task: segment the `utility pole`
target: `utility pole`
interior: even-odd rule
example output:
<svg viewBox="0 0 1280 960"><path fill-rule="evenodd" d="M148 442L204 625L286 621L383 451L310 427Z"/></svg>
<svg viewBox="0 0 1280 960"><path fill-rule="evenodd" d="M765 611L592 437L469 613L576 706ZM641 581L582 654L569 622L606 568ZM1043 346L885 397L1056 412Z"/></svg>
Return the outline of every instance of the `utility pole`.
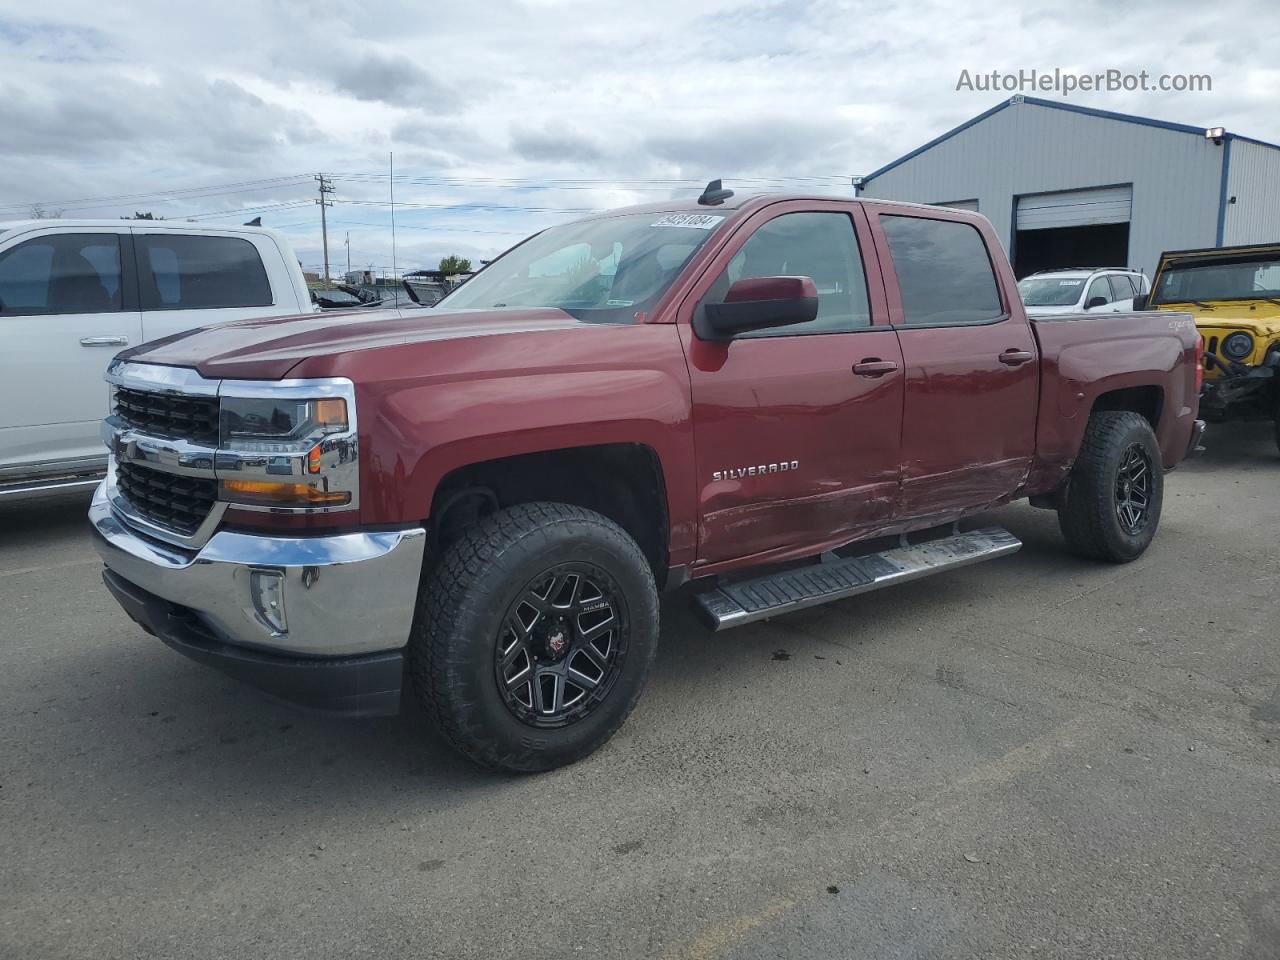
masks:
<svg viewBox="0 0 1280 960"><path fill-rule="evenodd" d="M349 231L347 231L345 236L346 256L347 262L346 266L348 275L351 271L350 244Z"/></svg>
<svg viewBox="0 0 1280 960"><path fill-rule="evenodd" d="M332 201L326 199L326 194L337 192L332 182L321 173L313 177L319 184L319 197L317 201L321 208L322 231L324 258L324 284L326 288L330 286L329 257L327 231L326 208L332 205Z"/></svg>

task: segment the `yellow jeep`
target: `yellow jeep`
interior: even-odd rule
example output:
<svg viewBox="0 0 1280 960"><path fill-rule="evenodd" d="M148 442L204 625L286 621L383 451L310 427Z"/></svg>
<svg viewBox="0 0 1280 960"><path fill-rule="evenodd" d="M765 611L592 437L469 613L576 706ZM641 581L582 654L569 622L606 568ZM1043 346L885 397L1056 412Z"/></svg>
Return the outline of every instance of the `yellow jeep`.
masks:
<svg viewBox="0 0 1280 960"><path fill-rule="evenodd" d="M1208 421L1245 420L1274 420L1278 447L1280 444L1280 244L1257 245L1163 252L1146 305L1150 309L1192 312L1204 345L1204 377L1200 405L1201 415Z"/></svg>

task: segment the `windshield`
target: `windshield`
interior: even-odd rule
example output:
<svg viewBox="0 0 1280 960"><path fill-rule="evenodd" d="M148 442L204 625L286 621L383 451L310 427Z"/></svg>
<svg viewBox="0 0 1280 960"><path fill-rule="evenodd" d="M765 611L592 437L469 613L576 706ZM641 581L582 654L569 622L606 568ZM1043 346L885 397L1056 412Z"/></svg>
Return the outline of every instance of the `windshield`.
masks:
<svg viewBox="0 0 1280 960"><path fill-rule="evenodd" d="M505 307L552 307L562 309L581 320L610 323L629 323L652 306L674 280L683 266L725 219L724 215L693 213L645 213L595 219L549 228L496 260L440 302L439 307L459 309Z"/></svg>
<svg viewBox="0 0 1280 960"><path fill-rule="evenodd" d="M1166 267L1162 273L1153 296L1154 303L1171 303L1216 300L1280 298L1280 255L1270 254L1264 256L1174 264Z"/></svg>
<svg viewBox="0 0 1280 960"><path fill-rule="evenodd" d="M1086 278L1059 278L1041 277L1024 279L1018 283L1018 291L1025 306L1065 306L1075 304L1079 298Z"/></svg>

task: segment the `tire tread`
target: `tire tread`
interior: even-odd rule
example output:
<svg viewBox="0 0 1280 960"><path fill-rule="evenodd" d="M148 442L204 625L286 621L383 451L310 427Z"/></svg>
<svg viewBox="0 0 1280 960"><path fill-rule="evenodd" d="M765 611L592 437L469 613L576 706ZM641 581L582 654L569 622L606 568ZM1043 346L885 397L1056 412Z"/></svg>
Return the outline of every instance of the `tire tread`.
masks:
<svg viewBox="0 0 1280 960"><path fill-rule="evenodd" d="M1109 532L1112 519L1114 493L1109 482L1098 482L1098 474L1112 449L1121 442L1123 437L1135 430L1151 432L1150 424L1142 415L1129 411L1099 411L1092 414L1086 427L1079 454L1073 469L1065 507L1059 511L1059 525L1067 544L1074 552L1091 559L1112 562L1125 562L1135 558L1120 554L1110 541ZM1161 469L1157 458L1151 469Z"/></svg>
<svg viewBox="0 0 1280 960"><path fill-rule="evenodd" d="M517 544L536 537L551 542L548 530L563 529L565 524L593 526L624 555L631 554L647 580L651 609L637 609L632 617L657 616L656 595L652 571L635 541L616 524L594 511L567 504L551 502L529 502L498 511L474 526L446 549L433 570L423 578L418 607L409 642L410 671L416 691L438 729L454 748L485 768L524 771L547 769L535 752L511 754L493 736L486 736L479 723L467 723L453 696L455 665L449 653L457 647L456 635L471 605L483 600L480 587L492 565ZM600 744L613 735L631 711L640 693L638 687L630 701L607 728ZM563 762L571 762L594 750L598 744ZM656 643L647 652L651 663Z"/></svg>

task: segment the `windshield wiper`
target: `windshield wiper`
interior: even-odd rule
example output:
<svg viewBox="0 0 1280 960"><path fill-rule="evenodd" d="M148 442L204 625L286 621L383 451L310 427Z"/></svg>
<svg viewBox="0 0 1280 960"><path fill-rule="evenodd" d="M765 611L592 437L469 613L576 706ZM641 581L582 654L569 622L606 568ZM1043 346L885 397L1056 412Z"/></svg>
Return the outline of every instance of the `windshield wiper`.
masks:
<svg viewBox="0 0 1280 960"><path fill-rule="evenodd" d="M1280 300L1273 297L1267 296L1261 296L1256 299L1260 299L1274 304L1280 307Z"/></svg>

